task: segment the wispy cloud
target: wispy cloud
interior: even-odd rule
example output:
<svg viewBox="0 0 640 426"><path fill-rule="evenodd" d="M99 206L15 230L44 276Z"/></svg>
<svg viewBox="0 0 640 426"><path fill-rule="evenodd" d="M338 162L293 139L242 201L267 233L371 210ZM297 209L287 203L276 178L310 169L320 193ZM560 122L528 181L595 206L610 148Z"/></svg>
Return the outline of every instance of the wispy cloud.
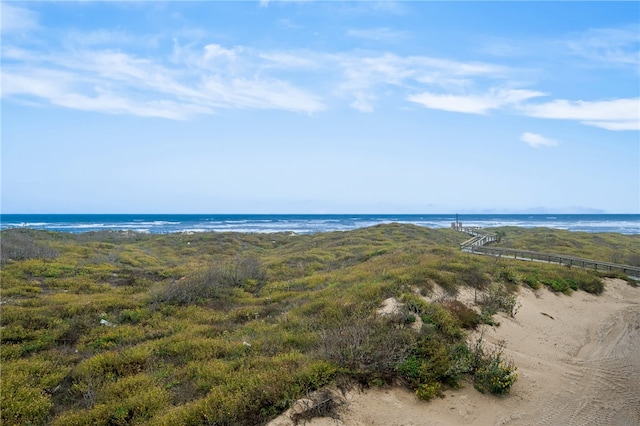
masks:
<svg viewBox="0 0 640 426"><path fill-rule="evenodd" d="M405 31L394 30L384 27L382 28L358 29L349 29L346 34L351 37L381 42L379 41L395 42L403 40L409 37L409 34Z"/></svg>
<svg viewBox="0 0 640 426"><path fill-rule="evenodd" d="M3 71L3 97L87 110L182 119L196 113L211 113L223 108L274 109L308 113L324 110L330 96L346 99L351 108L364 112L372 112L380 101L390 96L403 100L410 94L428 87L468 87L472 78L495 79L508 73L507 68L493 64L424 56L405 56L379 51L324 52L320 51L275 49L263 50L244 45L226 45L208 40L199 32L199 37L183 44L174 38L169 52L161 43L170 40L169 36L136 34L121 30L97 29L85 32L76 29L56 34L54 39L35 44L21 44L21 39L9 40L2 45ZM3 3L3 29L31 29L37 27L37 16L28 10ZM347 32L352 37L376 40L397 40L407 37L406 33L385 27L366 29L352 29ZM367 10L402 12L402 4L381 2L367 5Z"/></svg>
<svg viewBox="0 0 640 426"><path fill-rule="evenodd" d="M256 74L256 64L252 63L258 55L242 47L226 48L216 44L209 44L196 51L185 49L172 57L171 66L156 59L145 58L113 50L92 50L88 49L59 52L47 55L32 55L20 50L7 50L13 57L22 59L20 64L7 64L4 68L2 77L3 97L35 98L51 104L75 109L178 119L183 119L195 114L209 114L221 109L233 108L242 109L277 109L295 112L312 113L326 108L319 97L287 81L273 76Z"/></svg>
<svg viewBox="0 0 640 426"><path fill-rule="evenodd" d="M0 28L2 33L14 33L32 30L38 27L38 18L36 13L27 9L21 8L8 3L4 1L0 2L1 20Z"/></svg>
<svg viewBox="0 0 640 426"><path fill-rule="evenodd" d="M539 104L530 104L522 107L523 114L533 117L553 119L575 120L588 125L616 131L627 130L640 130L640 98L623 98L621 99L594 101L573 101L561 99Z"/></svg>
<svg viewBox="0 0 640 426"><path fill-rule="evenodd" d="M114 49L116 46L130 49L134 47L152 48L158 46L159 42L160 36L151 36L139 35L135 36L123 30L111 30L100 29L92 31L84 31L72 30L65 33L64 42L69 45L73 46L86 48L99 46Z"/></svg>
<svg viewBox="0 0 640 426"><path fill-rule="evenodd" d="M259 58L265 61L265 66L270 68L293 69L313 69L322 67L322 61L313 58L314 55L310 54L300 54L285 52L266 52L258 54Z"/></svg>
<svg viewBox="0 0 640 426"><path fill-rule="evenodd" d="M72 109L103 112L117 114L127 114L148 117L158 117L170 119L185 119L190 113L207 112L201 107L164 100L149 100L133 99L129 96L123 96L97 87L92 94L78 92L72 87L77 84L73 75L63 72L47 73L46 77L38 72L31 75L17 75L10 73L2 73L3 96L17 94L40 98L52 104Z"/></svg>
<svg viewBox="0 0 640 426"><path fill-rule="evenodd" d="M545 147L551 147L559 145L556 140L548 138L536 133L524 132L519 139L534 148Z"/></svg>
<svg viewBox="0 0 640 426"><path fill-rule="evenodd" d="M640 65L640 27L634 25L632 26L617 28L608 28L592 29L584 33L577 35L572 39L567 42L568 48L575 54L599 63L605 66L626 65L632 65L636 66Z"/></svg>
<svg viewBox="0 0 640 426"><path fill-rule="evenodd" d="M259 6L263 8L265 8L274 3L303 3L312 2L316 0L259 0Z"/></svg>
<svg viewBox="0 0 640 426"><path fill-rule="evenodd" d="M382 0L380 1L376 1L372 2L373 8L377 12L386 14L403 15L408 13L405 4L401 2L389 0Z"/></svg>
<svg viewBox="0 0 640 426"><path fill-rule="evenodd" d="M388 53L379 54L343 54L331 56L336 65L333 65L343 72L336 92L341 96L353 99L351 106L363 112L372 112L375 106L373 102L384 89L391 87L401 90L403 94L411 93L415 96L416 88L433 87L439 87L458 88L468 86L469 78L498 79L509 74L509 70L504 67L488 63L455 61L447 59L424 56L404 56Z"/></svg>
<svg viewBox="0 0 640 426"><path fill-rule="evenodd" d="M467 95L437 94L425 92L409 96L407 99L424 107L432 109L436 109L455 112L477 114L486 114L492 110L500 109L509 106L517 105L526 100L544 95L543 93L534 91L519 89L493 89L486 93L478 95Z"/></svg>
<svg viewBox="0 0 640 426"><path fill-rule="evenodd" d="M356 91L352 94L353 100L349 105L353 108L361 112L373 112L374 109L373 105L376 99L376 96L369 92L363 91Z"/></svg>
<svg viewBox="0 0 640 426"><path fill-rule="evenodd" d="M403 107L408 102L425 108L471 114L487 114L500 111L538 118L574 120L586 125L611 130L640 130L640 98L628 98L592 101L558 99L536 104L536 98L553 95L529 88L533 83L517 84L518 69L491 62L473 61L423 55L403 55L382 50L321 51L308 49L261 49L247 45L226 45L194 27L199 36L184 44L165 35L134 35L123 30L72 31L58 35L58 40L22 43L19 37L7 38L2 47L2 96L19 100L101 112L184 119L196 114L211 114L222 109L275 109L309 114L321 111L337 99L362 112L372 112L381 104ZM588 33L572 45L575 52L597 59L633 63L637 50L638 36L626 30L600 30ZM31 11L2 2L3 30L17 31L38 28L37 16ZM347 30L348 36L375 40L397 40L409 35L386 27Z"/></svg>
<svg viewBox="0 0 640 426"><path fill-rule="evenodd" d="M380 97L401 95L400 100L420 87L459 88L468 86L472 78L493 79L503 78L511 71L502 66L474 61L462 61L426 56L403 56L390 53L356 51L332 53L307 50L261 50L247 46L227 46L217 43L195 43L181 44L175 39L170 53L158 54L162 49L153 48L153 55L133 54L131 45L140 47L140 43L133 43L137 38L123 31L98 31L83 34L78 32L68 33L60 46L45 53L10 45L3 46L3 57L15 60L5 65L5 72L11 75L6 81L9 86L18 81L12 77L20 76L46 84L52 89L42 93L24 84L4 90L3 96L39 98L46 102L71 108L98 110L102 100L105 112L138 113L147 116L158 110L156 115L166 117L181 117L196 112L207 113L224 108L247 108L274 109L310 113L324 110L328 96L346 99L351 107L363 112L373 112ZM114 99L130 99L130 107L114 108ZM172 105L185 105L184 113L177 114ZM61 73L65 75L64 82L51 76ZM374 36L373 33L354 33L358 36ZM397 35L384 29L383 36ZM164 104L169 109L159 113ZM154 101L154 109L147 108Z"/></svg>

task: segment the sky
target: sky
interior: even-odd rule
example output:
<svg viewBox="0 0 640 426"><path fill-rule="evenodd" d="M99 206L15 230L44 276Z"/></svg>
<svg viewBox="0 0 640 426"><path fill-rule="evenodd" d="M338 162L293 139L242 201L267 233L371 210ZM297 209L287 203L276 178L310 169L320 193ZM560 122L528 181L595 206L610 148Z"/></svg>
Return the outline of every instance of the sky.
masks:
<svg viewBox="0 0 640 426"><path fill-rule="evenodd" d="M1 213L451 213L640 213L640 2L579 2L265 1L1 2Z"/></svg>

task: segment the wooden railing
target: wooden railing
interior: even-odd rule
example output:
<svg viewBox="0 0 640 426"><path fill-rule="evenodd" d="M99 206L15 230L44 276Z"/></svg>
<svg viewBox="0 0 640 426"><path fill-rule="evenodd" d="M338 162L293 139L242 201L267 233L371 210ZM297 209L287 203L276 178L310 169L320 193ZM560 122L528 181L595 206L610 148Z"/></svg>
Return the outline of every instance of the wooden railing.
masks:
<svg viewBox="0 0 640 426"><path fill-rule="evenodd" d="M620 272L628 276L636 279L640 279L640 267L618 264L587 259L565 255L543 253L525 250L493 247L472 246L465 250L470 253L522 260L544 262L568 266L572 266L606 272Z"/></svg>
<svg viewBox="0 0 640 426"><path fill-rule="evenodd" d="M640 280L640 267L599 261L564 255L544 253L519 249L496 247L487 247L484 245L493 242L498 241L498 235L485 231L480 228L459 226L454 229L472 235L472 238L462 243L460 247L462 251L475 254L515 259L519 260L545 262L572 267L572 266L596 270L606 272L620 272L636 280Z"/></svg>
<svg viewBox="0 0 640 426"><path fill-rule="evenodd" d="M486 244L493 242L498 241L498 235L485 231L480 228L476 227L464 227L460 226L455 229L457 230L466 233L473 237L467 240L460 245L461 250L465 250L470 247L474 247L483 246Z"/></svg>

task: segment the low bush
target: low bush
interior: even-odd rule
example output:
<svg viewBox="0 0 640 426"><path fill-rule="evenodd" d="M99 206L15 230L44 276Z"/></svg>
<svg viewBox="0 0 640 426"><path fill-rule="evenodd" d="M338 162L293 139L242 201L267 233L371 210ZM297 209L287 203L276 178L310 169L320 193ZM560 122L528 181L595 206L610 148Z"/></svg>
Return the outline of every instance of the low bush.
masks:
<svg viewBox="0 0 640 426"><path fill-rule="evenodd" d="M361 315L344 316L343 320L320 331L319 349L321 357L341 367L345 373L365 386L375 379L381 379L386 382L394 377L397 364L406 358L414 339L413 333L409 330L396 328L392 319L361 316Z"/></svg>
<svg viewBox="0 0 640 426"><path fill-rule="evenodd" d="M519 276L513 268L509 267L502 267L498 272L497 276L499 281L506 283L516 284L520 281Z"/></svg>
<svg viewBox="0 0 640 426"><path fill-rule="evenodd" d="M250 256L246 257L240 257L230 262L217 263L208 268L196 271L174 282L165 285L163 289L155 294L155 303L170 303L185 305L209 299L223 300L231 295L230 289L234 288L245 287L249 290L257 293L264 283L266 274L257 258Z"/></svg>
<svg viewBox="0 0 640 426"><path fill-rule="evenodd" d="M604 290L604 283L602 279L590 273L584 272L580 274L578 283L578 287L582 290L592 294L601 294Z"/></svg>
<svg viewBox="0 0 640 426"><path fill-rule="evenodd" d="M470 356L470 372L473 376L474 386L477 390L483 393L487 391L493 394L502 395L509 393L511 388L518 378L517 369L511 360L504 357L504 343L502 342L490 349L486 348L481 335L472 345Z"/></svg>
<svg viewBox="0 0 640 426"><path fill-rule="evenodd" d="M419 398L427 400L442 395L441 391L443 384L457 388L461 386L460 381L470 370L469 351L463 342L448 343L433 335L427 335L422 337L412 346L410 355L396 366L397 371L400 376L410 388L415 390Z"/></svg>
<svg viewBox="0 0 640 426"><path fill-rule="evenodd" d="M51 397L52 390L59 384L68 373L69 369L62 366L44 356L37 355L29 358L2 362L2 374L0 378L0 386L2 390L0 394L0 423L7 425L14 425L45 424L53 404Z"/></svg>
<svg viewBox="0 0 640 426"><path fill-rule="evenodd" d="M468 329L476 329L478 325L482 324L482 316L473 309L468 307L460 301L454 300L449 300L444 302L443 301L443 306L451 312L458 320L463 328Z"/></svg>
<svg viewBox="0 0 640 426"><path fill-rule="evenodd" d="M54 426L95 425L102 425L106 426L140 424L150 419L166 407L170 400L167 391L157 386L147 386L141 388L127 391L125 396L105 402L95 404L91 409L83 410L74 409L64 413L56 418L52 423ZM117 386L127 386L132 380L125 380L124 383L116 383Z"/></svg>
<svg viewBox="0 0 640 426"><path fill-rule="evenodd" d="M503 312L513 317L516 315L521 305L518 303L516 295L510 293L503 284L494 283L487 288L487 290L483 293L481 302L483 315L493 315L499 312Z"/></svg>
<svg viewBox="0 0 640 426"><path fill-rule="evenodd" d="M35 259L55 259L60 255L59 250L51 246L50 242L41 240L43 236L48 234L35 231L28 229L14 229L3 231L0 240L0 263L4 264L12 260L16 261L20 260Z"/></svg>
<svg viewBox="0 0 640 426"><path fill-rule="evenodd" d="M11 242L11 232L1 231L3 247L23 245L26 255L5 255L1 270L2 316L0 417L2 424L100 424L199 425L264 424L297 400L330 383L376 385L402 380L422 399L432 399L469 376L480 390L499 394L508 392L517 377L515 368L499 349L464 343L464 330L491 319L490 312L518 312L512 287L519 281L535 288L546 282L562 291L577 289L598 293L602 288L601 276L593 272L545 264L462 254L456 247L465 238L459 232L393 224L353 231L310 235L209 233L158 235L111 232L75 235L28 231ZM462 285L472 285L485 303L484 317L454 299ZM392 297L405 303L399 313L382 317L375 314L383 300ZM435 283L447 293L443 301L431 303L417 294L431 295ZM485 282L491 275L498 283L494 287Z"/></svg>
<svg viewBox="0 0 640 426"><path fill-rule="evenodd" d="M11 379L3 377L2 382L2 392L0 396L0 404L2 407L0 414L0 420L3 425L7 425L18 426L32 424L34 425L45 424L50 411L53 405L50 396L45 393L44 390L25 385L21 381L15 382Z"/></svg>
<svg viewBox="0 0 640 426"><path fill-rule="evenodd" d="M601 278L594 273L589 271L575 269L557 268L556 270L548 272L542 275L540 282L550 287L553 291L560 292L568 295L573 291L582 290L594 294L601 294L604 289L604 284Z"/></svg>
<svg viewBox="0 0 640 426"><path fill-rule="evenodd" d="M451 340L459 339L463 334L458 320L451 312L441 305L436 303L429 304L429 308L422 314L421 319L425 325L434 325L441 336Z"/></svg>

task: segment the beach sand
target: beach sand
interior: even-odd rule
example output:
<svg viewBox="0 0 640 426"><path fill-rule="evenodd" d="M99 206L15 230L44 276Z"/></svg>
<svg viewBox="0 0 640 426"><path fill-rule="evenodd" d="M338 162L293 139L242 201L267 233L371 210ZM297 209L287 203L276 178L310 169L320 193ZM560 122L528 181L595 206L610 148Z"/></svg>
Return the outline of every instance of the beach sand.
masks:
<svg viewBox="0 0 640 426"><path fill-rule="evenodd" d="M361 392L355 390L347 393L338 411L339 418L315 418L304 423L311 426L345 425L349 426L438 425L640 425L640 288L633 288L621 280L607 278L605 293L596 296L580 291L568 296L543 289L535 291L525 288L520 290L519 300L522 305L515 318L498 315L499 327L484 327L484 340L490 342L505 341L505 353L517 364L519 376L509 395L501 397L480 393L468 382L462 390L445 390L445 397L428 402L421 401L410 391L400 386L387 388L371 388ZM288 426L294 424L288 412L271 422L268 426Z"/></svg>

